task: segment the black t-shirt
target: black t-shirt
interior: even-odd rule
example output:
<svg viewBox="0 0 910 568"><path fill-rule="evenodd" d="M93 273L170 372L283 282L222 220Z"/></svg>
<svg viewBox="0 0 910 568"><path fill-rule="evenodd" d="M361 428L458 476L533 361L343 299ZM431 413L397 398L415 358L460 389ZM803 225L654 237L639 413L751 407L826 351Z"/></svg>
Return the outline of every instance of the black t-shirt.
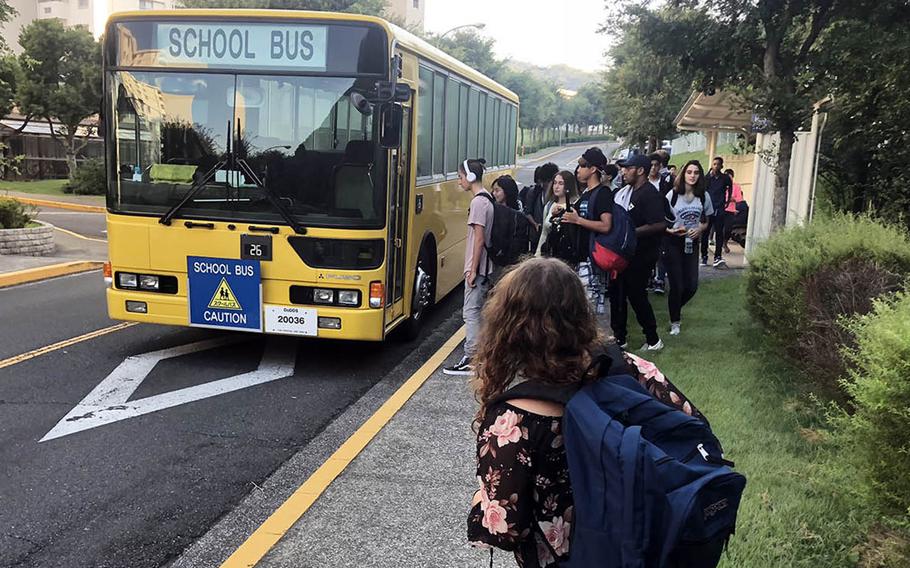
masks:
<svg viewBox="0 0 910 568"><path fill-rule="evenodd" d="M587 219L600 221L600 216L604 213L612 213L613 201L613 195L609 188L605 186L597 186L601 189L597 194L597 199L590 214L587 213L590 206L590 200L596 188L592 189L586 189L582 194L576 203L576 207L580 216Z"/></svg>
<svg viewBox="0 0 910 568"><path fill-rule="evenodd" d="M630 198L629 213L635 228L660 222L665 222L665 199L659 192L654 190L654 186L647 181L643 186L633 191ZM657 255L663 232L645 236L638 236L635 256L652 257Z"/></svg>

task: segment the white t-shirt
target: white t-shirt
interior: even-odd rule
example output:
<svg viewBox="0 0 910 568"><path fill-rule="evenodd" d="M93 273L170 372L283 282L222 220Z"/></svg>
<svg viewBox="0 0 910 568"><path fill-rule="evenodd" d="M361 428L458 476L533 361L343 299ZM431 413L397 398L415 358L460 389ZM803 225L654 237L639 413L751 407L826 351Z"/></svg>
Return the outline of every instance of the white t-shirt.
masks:
<svg viewBox="0 0 910 568"><path fill-rule="evenodd" d="M688 201L686 195L679 195L674 192L669 192L666 197L672 208L676 217L676 222L674 228L684 227L687 229L694 229L700 226L702 215L708 217L714 214L714 209L709 195L705 194L704 201L694 196ZM672 205L674 195L678 195L675 206Z"/></svg>

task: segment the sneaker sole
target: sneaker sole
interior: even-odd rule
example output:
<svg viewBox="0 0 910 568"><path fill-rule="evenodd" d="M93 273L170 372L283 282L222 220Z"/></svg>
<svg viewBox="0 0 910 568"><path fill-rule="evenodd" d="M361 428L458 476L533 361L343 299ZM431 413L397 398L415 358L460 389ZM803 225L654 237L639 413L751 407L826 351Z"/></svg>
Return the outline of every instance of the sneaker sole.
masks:
<svg viewBox="0 0 910 568"><path fill-rule="evenodd" d="M464 371L458 370L443 369L443 373L446 375L455 376L469 376L473 374L473 370L468 370Z"/></svg>

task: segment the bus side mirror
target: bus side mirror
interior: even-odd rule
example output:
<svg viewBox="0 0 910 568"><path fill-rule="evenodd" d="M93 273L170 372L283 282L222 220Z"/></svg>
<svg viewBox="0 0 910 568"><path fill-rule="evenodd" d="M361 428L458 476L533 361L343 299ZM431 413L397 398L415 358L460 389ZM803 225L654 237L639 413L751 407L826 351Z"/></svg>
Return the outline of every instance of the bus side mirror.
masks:
<svg viewBox="0 0 910 568"><path fill-rule="evenodd" d="M411 95L411 89L409 85L400 83L395 85L394 101L402 103L409 102Z"/></svg>
<svg viewBox="0 0 910 568"><path fill-rule="evenodd" d="M382 105L381 118L380 143L381 147L388 149L397 148L401 146L403 119L403 110L401 105L394 103Z"/></svg>

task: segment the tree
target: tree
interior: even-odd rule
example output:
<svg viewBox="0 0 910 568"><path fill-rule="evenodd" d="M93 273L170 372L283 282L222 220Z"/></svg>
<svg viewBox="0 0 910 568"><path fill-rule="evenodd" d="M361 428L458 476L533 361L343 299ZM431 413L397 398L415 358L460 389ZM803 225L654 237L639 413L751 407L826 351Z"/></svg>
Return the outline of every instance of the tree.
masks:
<svg viewBox="0 0 910 568"><path fill-rule="evenodd" d="M689 94L690 82L684 78L683 71L676 57L663 55L656 50L647 48L643 39L652 32L639 22L633 22L609 52L613 67L604 86L603 96L606 109L610 116L613 132L631 145L649 144L649 152L656 149L658 140L670 137L677 131L673 121Z"/></svg>
<svg viewBox="0 0 910 568"><path fill-rule="evenodd" d="M0 0L0 25L11 20L13 16L17 15L18 12L9 4L8 0ZM0 53L4 52L8 47L6 43L6 38L0 36Z"/></svg>
<svg viewBox="0 0 910 568"><path fill-rule="evenodd" d="M906 189L910 183L910 100L910 37L906 33L910 14L895 14L875 15L864 21L847 22L837 27L837 31L821 39L827 67L833 70L824 80L832 98L822 139L819 174L823 181L820 185L824 200L838 210L857 212L871 212L885 220L910 226L910 195Z"/></svg>
<svg viewBox="0 0 910 568"><path fill-rule="evenodd" d="M445 37L430 34L425 38L428 42L471 67L498 81L504 74L505 70L505 61L496 57L493 51L494 39L484 37L472 29L463 29Z"/></svg>
<svg viewBox="0 0 910 568"><path fill-rule="evenodd" d="M71 179L76 170L76 155L88 142L87 135L80 144L77 140L79 127L82 122L99 111L101 96L101 48L89 31L82 27L67 28L57 19L35 20L23 30L20 36L20 44L24 50L19 59L22 70L22 77L18 90L18 107L28 116L48 121L53 138L63 145L69 174ZM55 119L63 126L59 127L52 126Z"/></svg>
<svg viewBox="0 0 910 568"><path fill-rule="evenodd" d="M737 96L742 110L753 112L767 121L771 129L780 133L780 143L777 150L771 225L772 232L782 228L786 222L790 161L796 131L807 124L813 113L813 104L825 94L822 88L824 75L832 69L826 67L819 46L821 40L843 22L861 20L876 12L907 10L906 0L726 0L671 0L666 6L656 9L643 8L638 2L630 7L633 19L649 33L641 35L642 46L660 55L678 59L686 76L692 78L698 87L707 91L723 88Z"/></svg>
<svg viewBox="0 0 910 568"><path fill-rule="evenodd" d="M251 8L276 9L326 11L354 13L381 16L386 8L387 4L386 0L181 0L181 5L186 8Z"/></svg>
<svg viewBox="0 0 910 568"><path fill-rule="evenodd" d="M15 105L15 97L18 86L21 81L21 71L17 59L11 55L0 56L0 115L5 116L10 113Z"/></svg>

